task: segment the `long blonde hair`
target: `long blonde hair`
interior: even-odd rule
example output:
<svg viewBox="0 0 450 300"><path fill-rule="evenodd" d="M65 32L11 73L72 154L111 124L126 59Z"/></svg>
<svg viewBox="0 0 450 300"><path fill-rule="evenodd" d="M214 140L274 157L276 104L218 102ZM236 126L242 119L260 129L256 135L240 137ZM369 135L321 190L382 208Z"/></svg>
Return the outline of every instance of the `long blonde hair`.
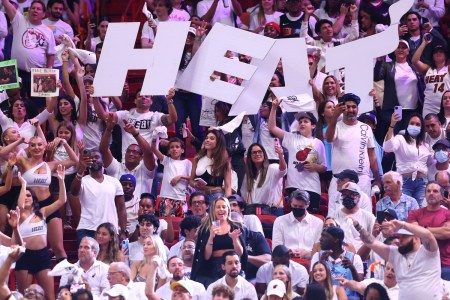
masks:
<svg viewBox="0 0 450 300"><path fill-rule="evenodd" d="M204 217L198 231L199 232L205 231L210 229L213 223L216 219L215 214L215 208L217 204L218 201L224 201L227 207L228 211L227 220L230 225L236 227L241 227L240 223L234 222L231 218L231 207L229 201L226 197L219 197L214 200L210 207L210 211L208 215Z"/></svg>
<svg viewBox="0 0 450 300"><path fill-rule="evenodd" d="M285 283L286 287L286 293L287 299L292 299L293 297L293 293L292 278L290 270L287 266L282 264L279 264L274 267L274 271L278 268L282 268L284 273L285 273L288 278L288 281ZM282 298L283 300L285 299L283 298ZM272 278L273 280L273 277Z"/></svg>

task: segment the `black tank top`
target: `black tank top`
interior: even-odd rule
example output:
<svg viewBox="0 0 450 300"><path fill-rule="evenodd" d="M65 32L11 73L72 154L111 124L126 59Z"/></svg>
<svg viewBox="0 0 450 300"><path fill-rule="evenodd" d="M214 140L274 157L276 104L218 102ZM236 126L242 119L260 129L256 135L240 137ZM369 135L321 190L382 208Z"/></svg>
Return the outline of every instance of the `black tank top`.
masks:
<svg viewBox="0 0 450 300"><path fill-rule="evenodd" d="M219 250L234 249L233 242L231 238L230 238L228 234L223 234L225 235L216 235L213 240L213 251Z"/></svg>
<svg viewBox="0 0 450 300"><path fill-rule="evenodd" d="M288 18L286 14L284 14L280 16L280 38L285 38L300 37L300 32L301 24L304 20L304 14L296 21L292 21ZM308 24L308 33L312 38L313 34L313 33L311 29L310 29Z"/></svg>

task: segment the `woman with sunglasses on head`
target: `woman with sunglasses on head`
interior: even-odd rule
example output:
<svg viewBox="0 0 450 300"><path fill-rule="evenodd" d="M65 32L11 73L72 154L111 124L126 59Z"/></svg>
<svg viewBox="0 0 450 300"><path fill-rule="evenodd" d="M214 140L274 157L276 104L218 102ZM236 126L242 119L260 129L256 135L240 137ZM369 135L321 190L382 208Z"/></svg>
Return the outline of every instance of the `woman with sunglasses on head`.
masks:
<svg viewBox="0 0 450 300"><path fill-rule="evenodd" d="M258 143L254 143L248 148L246 166L246 173L241 190L241 194L248 207L249 206L259 206L263 205L270 208L271 214L278 216L283 214L283 206L282 181L287 172L287 167L283 153L283 149L279 144L274 146L275 150L279 158L279 164L269 164L268 158L264 147Z"/></svg>

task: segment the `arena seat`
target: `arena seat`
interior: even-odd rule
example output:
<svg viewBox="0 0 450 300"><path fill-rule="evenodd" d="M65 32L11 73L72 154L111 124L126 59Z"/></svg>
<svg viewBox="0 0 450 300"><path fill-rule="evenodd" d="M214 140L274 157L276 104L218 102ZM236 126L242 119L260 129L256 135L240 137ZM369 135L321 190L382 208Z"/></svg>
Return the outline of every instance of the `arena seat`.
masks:
<svg viewBox="0 0 450 300"><path fill-rule="evenodd" d="M260 220L261 221L265 237L271 239L272 239L272 235L274 220L275 222L276 217L271 215L257 215Z"/></svg>

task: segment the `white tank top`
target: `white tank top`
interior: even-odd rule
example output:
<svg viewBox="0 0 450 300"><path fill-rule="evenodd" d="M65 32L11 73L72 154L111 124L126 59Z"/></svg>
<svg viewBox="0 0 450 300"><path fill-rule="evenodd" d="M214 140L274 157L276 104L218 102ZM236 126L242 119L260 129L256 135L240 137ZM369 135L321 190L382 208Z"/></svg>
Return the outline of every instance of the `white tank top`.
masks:
<svg viewBox="0 0 450 300"><path fill-rule="evenodd" d="M426 85L424 93L425 98L424 102L423 113L423 118L429 113L439 113L442 96L445 91L450 90L450 78L449 74L448 65L438 71L435 69L429 68L425 76L425 83Z"/></svg>

